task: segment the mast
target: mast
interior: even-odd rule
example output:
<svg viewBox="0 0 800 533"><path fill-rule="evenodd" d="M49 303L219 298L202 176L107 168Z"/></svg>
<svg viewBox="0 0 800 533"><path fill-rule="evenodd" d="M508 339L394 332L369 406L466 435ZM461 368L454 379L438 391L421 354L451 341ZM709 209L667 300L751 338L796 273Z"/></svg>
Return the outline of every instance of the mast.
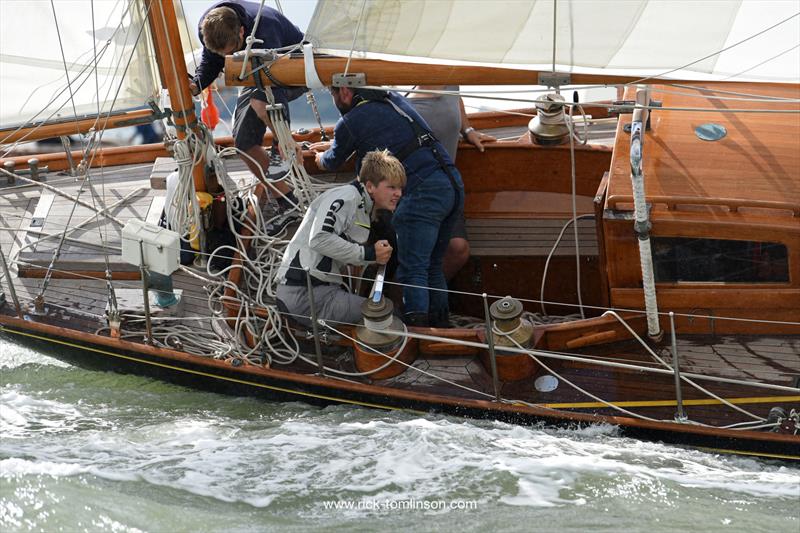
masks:
<svg viewBox="0 0 800 533"><path fill-rule="evenodd" d="M153 32L153 43L158 63L161 68L161 77L166 83L166 88L169 94L178 138L184 140L187 136L187 130L191 130L199 137L203 136L197 125L197 119L189 83L189 78L183 56L183 52L180 40L179 28L173 2L169 0L152 0L149 15ZM192 170L196 192L207 191L204 172L205 162L205 154L201 153Z"/></svg>

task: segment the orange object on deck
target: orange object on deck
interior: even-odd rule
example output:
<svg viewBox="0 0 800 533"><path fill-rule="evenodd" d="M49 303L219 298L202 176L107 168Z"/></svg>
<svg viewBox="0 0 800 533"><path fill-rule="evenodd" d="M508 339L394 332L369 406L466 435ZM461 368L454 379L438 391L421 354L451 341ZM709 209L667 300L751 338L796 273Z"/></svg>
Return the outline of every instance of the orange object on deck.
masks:
<svg viewBox="0 0 800 533"><path fill-rule="evenodd" d="M211 89L207 89L203 91L206 93L206 105L202 107L201 114L201 120L210 130L214 130L219 122L219 111L214 102L212 91Z"/></svg>

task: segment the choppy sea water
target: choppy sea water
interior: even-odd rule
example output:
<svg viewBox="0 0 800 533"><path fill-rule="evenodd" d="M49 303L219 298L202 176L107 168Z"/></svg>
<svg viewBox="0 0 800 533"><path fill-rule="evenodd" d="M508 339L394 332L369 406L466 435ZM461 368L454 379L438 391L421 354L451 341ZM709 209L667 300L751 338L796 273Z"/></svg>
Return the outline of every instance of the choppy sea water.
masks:
<svg viewBox="0 0 800 533"><path fill-rule="evenodd" d="M79 369L0 338L0 531L36 531L190 532L204 531L510 531L729 531L800 532L800 467L720 455L617 437L612 426L570 431L373 410L342 406L319 408L299 403L274 403L199 392L141 377Z"/></svg>

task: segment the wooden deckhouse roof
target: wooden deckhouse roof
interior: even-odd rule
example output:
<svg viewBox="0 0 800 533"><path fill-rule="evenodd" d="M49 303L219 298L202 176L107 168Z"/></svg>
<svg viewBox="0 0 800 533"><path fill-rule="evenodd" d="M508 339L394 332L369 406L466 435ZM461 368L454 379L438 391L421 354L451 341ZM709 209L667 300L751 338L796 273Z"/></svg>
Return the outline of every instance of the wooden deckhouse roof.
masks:
<svg viewBox="0 0 800 533"><path fill-rule="evenodd" d="M800 113L703 112L699 111L657 110L651 116L651 128L645 136L643 163L645 188L648 202L653 202L659 210L677 206L685 210L715 213L736 211L757 213L761 215L790 216L800 224L800 167ZM797 102L779 105L745 101L701 98L696 96L732 96L718 90L756 95L800 99L800 87L759 84L709 84L705 90L662 86L654 86L652 99L662 101L665 108L768 109L798 109ZM629 151L631 136L622 131L623 125L631 122L631 115L626 115L620 120L609 182L607 207L632 211ZM727 129L727 136L718 141L703 141L696 136L694 128L707 123L718 123ZM634 99L634 93L631 87L626 94L626 99Z"/></svg>

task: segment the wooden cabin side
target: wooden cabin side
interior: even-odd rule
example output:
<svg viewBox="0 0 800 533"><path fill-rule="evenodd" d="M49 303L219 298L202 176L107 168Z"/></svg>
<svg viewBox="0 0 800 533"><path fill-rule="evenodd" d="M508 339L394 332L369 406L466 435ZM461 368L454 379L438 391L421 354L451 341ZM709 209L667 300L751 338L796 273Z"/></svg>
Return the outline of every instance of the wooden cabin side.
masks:
<svg viewBox="0 0 800 533"><path fill-rule="evenodd" d="M651 128L645 136L643 162L645 188L652 226L651 235L659 311L786 322L800 322L800 137L800 119L797 114L723 113L656 110L651 117ZM602 224L610 302L613 307L642 309L644 304L637 238L633 231L633 208L629 158L630 135L622 129L632 119L626 115L618 125ZM680 331L700 333L798 333L798 326L705 318L677 317ZM692 97L678 92L701 94L698 90L655 88L654 100L663 100L663 107L704 107L757 109L767 107L763 102L731 101ZM799 88L741 84L724 88L742 93L800 98ZM717 141L700 140L694 130L706 123L722 124L728 135ZM726 95L708 90L701 95Z"/></svg>
<svg viewBox="0 0 800 533"><path fill-rule="evenodd" d="M547 257L564 225L572 218L570 145L542 146L532 141L526 127L531 117L498 113L470 114L470 125L502 138L505 129L516 128L514 135L495 143L487 144L484 153L466 143L461 142L456 163L465 184L465 218L471 258L451 282L451 290L493 295L512 295L518 298L538 301ZM545 301L566 303L571 305L547 305L546 312L556 314L578 313L575 252L572 227L568 227L548 266L544 295ZM575 144L576 166L577 215L590 215L595 212L594 199L604 175L610 169L611 143L582 146ZM581 294L583 304L602 307L608 304L606 287L597 279L604 279L595 224L591 217L578 220L581 263ZM483 316L483 304L481 298L456 293L450 296L454 312L478 316ZM592 108L585 111L594 117L607 118L606 108ZM538 302L524 302L526 310L541 312ZM594 315L597 311L589 309L587 314Z"/></svg>

